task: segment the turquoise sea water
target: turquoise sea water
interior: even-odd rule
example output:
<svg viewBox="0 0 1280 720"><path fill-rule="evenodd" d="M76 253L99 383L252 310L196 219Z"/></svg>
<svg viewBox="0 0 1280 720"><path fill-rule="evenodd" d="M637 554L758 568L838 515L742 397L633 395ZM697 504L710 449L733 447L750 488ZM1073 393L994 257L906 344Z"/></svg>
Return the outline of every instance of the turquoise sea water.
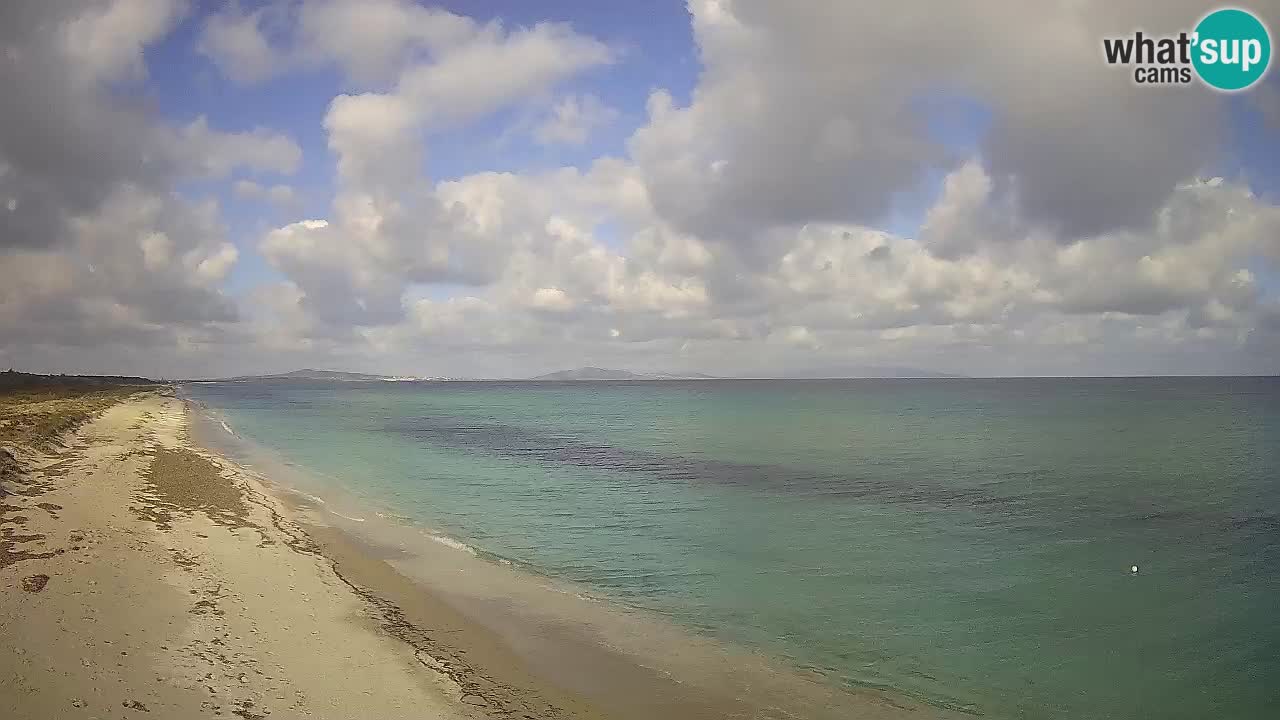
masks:
<svg viewBox="0 0 1280 720"><path fill-rule="evenodd" d="M189 385L185 393L216 411L236 431L352 494L491 554L660 614L694 630L758 648L838 683L892 688L941 705L995 718L1280 718L1280 378L1185 379L1090 379L632 382L626 383L238 383Z"/></svg>

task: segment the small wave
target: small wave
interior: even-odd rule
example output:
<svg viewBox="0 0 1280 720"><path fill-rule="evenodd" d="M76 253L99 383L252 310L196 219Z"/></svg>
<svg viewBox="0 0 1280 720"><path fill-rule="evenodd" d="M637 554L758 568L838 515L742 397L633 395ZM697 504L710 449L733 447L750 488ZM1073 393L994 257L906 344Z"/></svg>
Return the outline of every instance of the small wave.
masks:
<svg viewBox="0 0 1280 720"><path fill-rule="evenodd" d="M476 550L472 547L464 543L444 535L434 534L429 534L428 538L447 547L469 553L473 556L477 554Z"/></svg>
<svg viewBox="0 0 1280 720"><path fill-rule="evenodd" d="M224 430L229 434L235 437L235 432L231 429L225 421L219 420L219 423Z"/></svg>
<svg viewBox="0 0 1280 720"><path fill-rule="evenodd" d="M329 510L330 513L337 516L351 521L360 522L365 522L366 518L362 518L345 515L333 510Z"/></svg>
<svg viewBox="0 0 1280 720"><path fill-rule="evenodd" d="M290 493L306 499L319 505L327 505L326 501L321 497L305 492L294 487L285 487L284 490Z"/></svg>

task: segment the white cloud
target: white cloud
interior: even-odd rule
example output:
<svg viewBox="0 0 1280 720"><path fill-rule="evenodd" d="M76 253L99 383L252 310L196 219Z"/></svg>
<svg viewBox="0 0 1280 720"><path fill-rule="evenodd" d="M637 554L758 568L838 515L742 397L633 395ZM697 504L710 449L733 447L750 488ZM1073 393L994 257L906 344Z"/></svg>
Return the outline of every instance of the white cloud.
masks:
<svg viewBox="0 0 1280 720"><path fill-rule="evenodd" d="M592 67L613 62L613 52L601 42L574 32L568 25L542 22L530 28L507 32L497 26L488 26L468 42L456 46L439 55L436 61L410 65L400 74L395 94L404 99L414 111L419 122L435 127L461 122L496 110L518 99L536 96L569 77Z"/></svg>
<svg viewBox="0 0 1280 720"><path fill-rule="evenodd" d="M1135 94L1128 76L1099 64L1098 38L1142 26L1152 32L1182 28L1203 10L1192 0L1162 3L1156 8L1093 1L1029 5L1011 0L968 6L947 4L922 12L910 4L890 9L874 3L774 3L755 0L704 1L690 5L704 68L688 106L679 106L661 89L650 97L648 124L633 136L630 147L661 215L681 228L707 237L738 238L757 229L814 221L876 223L883 220L895 194L916 187L927 170L950 167L956 160L929 129L924 108L938 97L968 97L990 113L988 132L979 140L998 189L1015 181L1022 213L1031 221L1060 229L1064 240L1143 223L1179 181L1198 171L1212 150L1221 100L1211 93L1154 90ZM954 114L945 104L931 112Z"/></svg>
<svg viewBox="0 0 1280 720"><path fill-rule="evenodd" d="M72 219L70 246L55 250L10 251L0 267L0 327L8 341L33 346L50 344L93 348L97 344L120 343L133 346L156 346L171 342L180 328L188 332L216 332L219 325L236 321L237 312L233 302L218 289L239 256L235 248L223 240L214 203L193 205L172 196L153 195L131 185L118 187L95 213Z"/></svg>
<svg viewBox="0 0 1280 720"><path fill-rule="evenodd" d="M237 196L247 199L267 200L279 208L288 208L293 206L297 200L296 192L291 186L284 184L276 184L268 187L247 179L240 179L233 183L233 190Z"/></svg>
<svg viewBox="0 0 1280 720"><path fill-rule="evenodd" d="M562 61L571 65L582 61L580 53L609 53L596 41L577 47L572 42L582 38L563 25L548 23L508 31L497 21L485 24L439 8L426 7L410 0L314 0L307 2L287 0L248 11L234 3L209 17L202 28L198 48L234 80L243 83L259 82L285 72L330 64L338 66L355 86L380 89L397 82L404 83L406 72L417 70L428 75L416 82L431 86L425 94L464 98L469 94L458 86L474 85L481 94L486 86L515 82L530 69L517 62L526 59L535 71Z"/></svg>
<svg viewBox="0 0 1280 720"><path fill-rule="evenodd" d="M174 27L186 4L166 2L69 2L54 3L12 2L0 10L1 84L12 112L0 113L0 198L8 199L0 219L0 335L11 359L40 369L160 371L177 350L236 344L240 314L234 299L221 289L239 258L239 250L226 240L218 206L214 201L186 198L174 191L175 184L191 177L224 176L237 168L275 172L292 172L300 156L295 142L265 129L233 134L213 128L202 118L184 127L173 127L137 106L138 84L146 79L145 51Z"/></svg>
<svg viewBox="0 0 1280 720"><path fill-rule="evenodd" d="M192 172L212 177L223 177L237 167L287 174L294 173L301 161L301 149L290 137L262 128L244 132L223 132L209 128L206 117L201 116L183 128L176 138L179 153L189 160Z"/></svg>
<svg viewBox="0 0 1280 720"><path fill-rule="evenodd" d="M302 290L302 302L327 324L385 325L403 318L402 294L413 283L448 282L479 284L494 282L531 236L518 234L519 226L509 226L512 233L496 233L489 218L493 200L505 207L508 203L493 192L503 181L497 176L481 175L464 184L431 185L421 171L424 134L447 125L474 118L547 91L574 74L611 60L609 48L562 25L541 24L508 32L496 25L485 26L464 40L448 44L436 56L406 64L390 91L337 96L323 121L339 172L339 188L333 203L333 215L324 226L293 225L268 234L261 247L264 256Z"/></svg>
<svg viewBox="0 0 1280 720"><path fill-rule="evenodd" d="M280 12L272 5L245 13L234 3L229 3L222 12L210 15L203 26L197 47L199 51L217 65L230 78L239 83L252 83L261 81L288 69L291 61L274 48L267 36L267 25L280 21Z"/></svg>
<svg viewBox="0 0 1280 720"><path fill-rule="evenodd" d="M582 95L569 95L562 98L553 106L549 115L534 131L535 140L543 144L558 144L583 145L592 132L613 122L618 116L617 111L601 102L596 96L589 94Z"/></svg>
<svg viewBox="0 0 1280 720"><path fill-rule="evenodd" d="M553 312L565 312L574 308L575 303L562 289L542 287L535 290L529 303L535 309Z"/></svg>
<svg viewBox="0 0 1280 720"><path fill-rule="evenodd" d="M363 84L376 84L393 79L400 67L422 53L436 54L473 39L480 28L474 20L436 8L429 8L407 0L336 0L304 4L301 11L300 29L307 51L334 59L355 80Z"/></svg>
<svg viewBox="0 0 1280 720"><path fill-rule="evenodd" d="M270 240L266 252L324 266L282 268L306 289L302 302L359 298L361 311L322 314L328 320L372 327L386 356L475 351L475 368L502 368L501 356L535 357L549 367L587 358L658 369L676 359L722 372L775 375L781 363L793 369L910 366L978 372L1188 371L1218 347L1220 370L1266 367L1258 353L1264 294L1250 266L1269 253L1280 232L1280 210L1257 199L1241 186L1216 180L1182 184L1144 227L1068 243L1026 222L993 193L991 177L976 163L963 164L947 178L919 241L848 223L815 223L777 228L759 241L765 250L744 263L736 247L710 244L672 229L627 198L631 176L602 161L588 173L565 170L538 176L485 173L437 185L433 192L443 212L416 239L430 247L485 249L475 260L490 270L466 290L465 301L412 300L411 278L398 254L407 250L378 234L369 253L350 243L354 227L380 227L383 221L343 222L338 233L285 248L284 241ZM626 241L614 248L590 231L601 218L633 217ZM1159 349L1158 361L1140 353L1143 346Z"/></svg>
<svg viewBox="0 0 1280 720"><path fill-rule="evenodd" d="M83 81L92 82L103 80L140 79L146 74L143 56L144 47L168 32L185 9L185 3L178 0L110 0L83 7L61 27L60 39L63 50L73 59L77 74Z"/></svg>

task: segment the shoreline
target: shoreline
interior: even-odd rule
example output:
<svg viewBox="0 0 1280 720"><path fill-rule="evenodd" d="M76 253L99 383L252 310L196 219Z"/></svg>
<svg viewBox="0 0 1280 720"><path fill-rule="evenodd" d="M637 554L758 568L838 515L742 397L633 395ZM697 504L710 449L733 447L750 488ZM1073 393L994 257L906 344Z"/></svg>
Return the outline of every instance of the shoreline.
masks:
<svg viewBox="0 0 1280 720"><path fill-rule="evenodd" d="M417 525L390 506L352 495L338 478L320 479L291 460L240 435L213 409L189 400L195 408L193 426L196 440L250 468L254 481L265 485L337 564L354 563L357 582L406 609L417 623L431 625L440 613L462 621L464 628L452 627L451 636L461 633L468 639L452 645L477 660L474 644L493 651L495 639L502 650L496 657L500 678L514 671L518 685L540 689L575 705L585 702L594 712L581 717L647 718L795 717L940 718L966 715L892 690L869 687L841 688L819 672L788 666L756 650L730 644L677 625L653 611L627 606L571 583L544 575L516 561L491 555L437 529Z"/></svg>
<svg viewBox="0 0 1280 720"><path fill-rule="evenodd" d="M728 654L712 642L678 637L673 629L622 617L615 609L558 594L550 586L438 542L410 550L414 537L384 543L329 522L302 498L292 500L265 474L242 467L198 438L194 408L170 392L137 394L108 409L69 438L67 448L29 463L57 513L23 515L41 555L0 568L0 581L10 588L39 573L48 579L38 592L10 592L0 598L0 626L16 628L14 650L0 664L0 707L11 717L125 717L139 713L133 702L165 716L253 717L630 718L813 717L932 717L946 714L934 707L874 690L852 694L777 668L755 654ZM112 603L143 596L139 607Z"/></svg>

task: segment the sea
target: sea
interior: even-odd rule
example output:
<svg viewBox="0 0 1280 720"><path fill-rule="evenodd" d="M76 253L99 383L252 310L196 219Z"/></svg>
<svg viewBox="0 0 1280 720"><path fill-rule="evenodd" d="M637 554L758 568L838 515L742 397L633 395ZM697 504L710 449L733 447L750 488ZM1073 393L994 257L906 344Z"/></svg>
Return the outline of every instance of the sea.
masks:
<svg viewBox="0 0 1280 720"><path fill-rule="evenodd" d="M1199 378L736 380L593 382L238 382L189 384L182 389L229 435L269 450L311 479L305 490L353 522L378 517L420 529L419 537L582 590L584 596L651 614L694 636L751 649L838 687L881 689L954 712L989 718L1280 718L1280 378Z"/></svg>

